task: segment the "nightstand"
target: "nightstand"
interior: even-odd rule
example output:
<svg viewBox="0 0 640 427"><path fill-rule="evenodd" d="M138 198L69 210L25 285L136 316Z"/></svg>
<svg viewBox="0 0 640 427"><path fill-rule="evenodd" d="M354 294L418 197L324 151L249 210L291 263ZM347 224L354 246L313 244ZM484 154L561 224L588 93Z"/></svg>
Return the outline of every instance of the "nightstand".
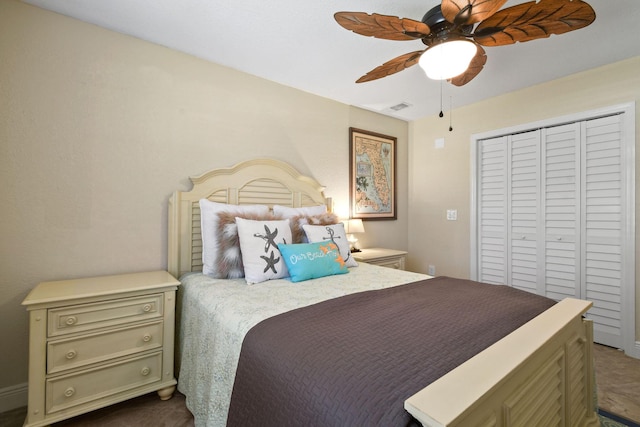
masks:
<svg viewBox="0 0 640 427"><path fill-rule="evenodd" d="M368 248L366 249L361 249L361 251L352 253L352 255L356 261L368 263L401 270L405 270L405 260L407 253L406 251L402 251L390 249L378 248Z"/></svg>
<svg viewBox="0 0 640 427"><path fill-rule="evenodd" d="M23 302L29 313L29 360L28 411L24 427L43 426L157 390L162 401L171 398L176 384L173 369L174 357L175 300L178 281L165 271L149 272L39 283L28 295Z"/></svg>

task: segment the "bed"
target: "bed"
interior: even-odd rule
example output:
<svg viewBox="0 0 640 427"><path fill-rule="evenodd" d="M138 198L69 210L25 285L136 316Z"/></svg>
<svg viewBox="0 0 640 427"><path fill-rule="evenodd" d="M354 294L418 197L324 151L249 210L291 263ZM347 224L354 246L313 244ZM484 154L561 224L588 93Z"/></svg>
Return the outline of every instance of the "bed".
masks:
<svg viewBox="0 0 640 427"><path fill-rule="evenodd" d="M441 294L418 295L414 292L458 292L457 301L476 289L497 292L496 286L448 278L432 278L421 274L362 264L347 273L295 283L283 278L248 286L244 279L214 279L201 273L203 267L199 201L203 199L234 205L276 205L297 208L331 204L317 180L302 175L288 164L270 159L254 159L229 168L217 169L193 178L192 190L175 192L169 202L168 269L181 280L178 304L178 389L184 394L198 426L249 425L282 425L282 418L290 425L357 425L363 419L362 425L389 425L380 418L366 418L384 404L377 403L350 419L361 403L376 398L379 391L366 395L366 384L341 394L333 389L317 389L317 383L336 382L341 389L349 388L351 379L340 385L348 374L366 378L377 377L375 369L397 373L392 376L404 378L393 387L404 387L390 406L402 423L429 426L599 426L595 410L592 350L592 323L583 317L591 303L571 298L529 312L513 330L498 331L490 344L475 342L476 330L499 330L505 322L493 320L490 328L471 317L467 324L446 320L455 328L436 340L445 343L447 334L454 337L448 355L439 351L439 361L422 361L432 347L419 335L427 327L408 328L416 321L388 312L387 307L404 307L412 301L440 301ZM360 360L358 354L379 354L389 337L384 338L372 350L354 346L353 369L342 367L323 371L305 378L307 366L293 367L293 359L309 359L310 353L300 356L299 349L311 347L317 338L301 326L310 317L315 325L328 320L321 317L322 313L331 313L349 328L330 323L331 331L344 329L346 336L336 339L333 333L327 343L335 341L369 345L363 337L398 317L399 324L390 337L404 336L403 346L409 342L423 345L405 353L415 353L417 358L399 361L385 352L380 366L373 368L371 358ZM335 398L322 399L323 411L319 411L297 386L312 382L311 394L337 393ZM485 307L482 296L471 296L462 310L446 305L443 313ZM285 350L287 340L295 331L291 325L301 325L299 335L312 341ZM433 379L429 368L450 361L456 366L443 366L446 373ZM381 318L356 313L354 304L365 298L365 313L380 312ZM337 363L327 358L342 351L324 349L323 363ZM290 350L291 358L280 365L262 369L262 363L279 363ZM522 317L528 302L508 315ZM319 412L323 412L322 422L309 420ZM281 419L270 415L277 411L288 411ZM283 335L285 339L274 348L276 336ZM444 317L434 313L429 325ZM267 386L275 383L282 394Z"/></svg>

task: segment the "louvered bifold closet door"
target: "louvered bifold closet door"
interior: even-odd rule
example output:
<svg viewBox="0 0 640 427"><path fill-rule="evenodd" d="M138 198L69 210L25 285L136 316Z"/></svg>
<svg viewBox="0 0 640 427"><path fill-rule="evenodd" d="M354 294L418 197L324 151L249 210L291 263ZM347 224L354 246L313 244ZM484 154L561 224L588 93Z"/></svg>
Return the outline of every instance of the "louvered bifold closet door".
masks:
<svg viewBox="0 0 640 427"><path fill-rule="evenodd" d="M586 315L593 321L595 342L637 353L634 323L635 259L634 113L629 106L615 111L606 111L569 122L561 119L540 128L476 140L476 198L475 245L472 262L477 262L472 278L484 282L508 285L559 300L569 297L584 299L594 303Z"/></svg>
<svg viewBox="0 0 640 427"><path fill-rule="evenodd" d="M541 293L545 291L539 288L538 271L538 222L540 201L539 196L540 168L540 129L512 135L508 137L510 164L509 195L509 245L510 275L506 282L515 288L534 293Z"/></svg>
<svg viewBox="0 0 640 427"><path fill-rule="evenodd" d="M543 162L542 187L544 227L544 282L545 290L542 294L559 301L567 297L581 298L580 247L580 123L564 125L543 129Z"/></svg>
<svg viewBox="0 0 640 427"><path fill-rule="evenodd" d="M587 292L584 297L595 304L588 314L594 321L595 333L600 343L616 347L623 346L621 334L621 290L623 286L623 252L624 222L623 213L625 212L623 183L622 116L616 115L587 121L582 124L585 132L583 167L583 179L585 183L583 191L584 209L584 259L583 282Z"/></svg>
<svg viewBox="0 0 640 427"><path fill-rule="evenodd" d="M478 281L495 284L505 284L507 280L507 214L508 210L507 171L507 137L499 137L480 141L478 149L478 208L477 212L478 230Z"/></svg>

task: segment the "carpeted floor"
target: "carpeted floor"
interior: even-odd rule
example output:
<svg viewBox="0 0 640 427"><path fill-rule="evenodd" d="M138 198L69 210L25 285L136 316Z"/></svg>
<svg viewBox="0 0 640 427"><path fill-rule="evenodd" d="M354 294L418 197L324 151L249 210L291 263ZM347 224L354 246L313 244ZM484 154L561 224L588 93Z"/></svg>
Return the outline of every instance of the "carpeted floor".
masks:
<svg viewBox="0 0 640 427"><path fill-rule="evenodd" d="M177 391L170 400L161 401L156 393L152 393L76 417L67 420L52 424L51 427L194 427L193 417L185 405L185 397ZM26 408L21 408L0 414L0 427L19 427L23 425L26 415Z"/></svg>
<svg viewBox="0 0 640 427"><path fill-rule="evenodd" d="M599 407L608 412L640 424L640 359L634 359L615 349L600 345L594 345L594 354Z"/></svg>
<svg viewBox="0 0 640 427"><path fill-rule="evenodd" d="M640 360L630 358L617 350L602 346L596 344L595 352L598 399L605 416L601 416L601 426L606 427L640 427ZM173 398L167 401L160 401L157 394L153 393L51 425L53 427L194 427L193 417L186 407L184 395L176 392ZM20 408L0 414L0 427L22 427L26 414L26 408ZM633 421L625 422L624 419Z"/></svg>

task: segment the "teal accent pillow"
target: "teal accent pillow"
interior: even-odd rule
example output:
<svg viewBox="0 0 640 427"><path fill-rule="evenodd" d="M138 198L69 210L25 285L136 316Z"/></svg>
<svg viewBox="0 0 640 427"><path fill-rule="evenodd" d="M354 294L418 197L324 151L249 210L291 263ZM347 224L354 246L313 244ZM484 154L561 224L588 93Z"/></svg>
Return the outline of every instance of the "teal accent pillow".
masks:
<svg viewBox="0 0 640 427"><path fill-rule="evenodd" d="M344 274L349 272L336 244L330 241L323 242L296 244L277 244L286 265L292 282L298 282L310 279L339 274Z"/></svg>

